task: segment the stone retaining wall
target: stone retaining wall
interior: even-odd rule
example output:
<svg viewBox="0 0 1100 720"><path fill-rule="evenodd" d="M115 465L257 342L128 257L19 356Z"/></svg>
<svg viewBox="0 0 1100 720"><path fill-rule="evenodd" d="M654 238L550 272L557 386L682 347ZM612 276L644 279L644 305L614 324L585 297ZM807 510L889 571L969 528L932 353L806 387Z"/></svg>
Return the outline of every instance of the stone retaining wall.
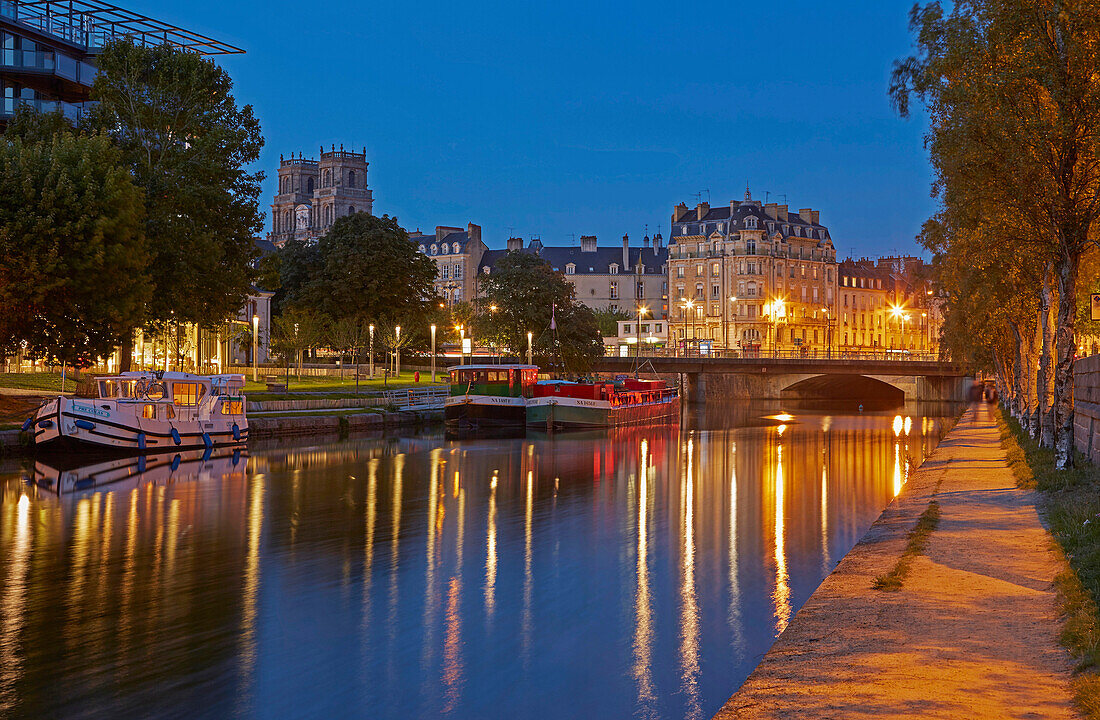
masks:
<svg viewBox="0 0 1100 720"><path fill-rule="evenodd" d="M1077 449L1088 457L1091 462L1096 463L1100 462L1100 390L1100 354L1076 359L1074 366L1074 439Z"/></svg>

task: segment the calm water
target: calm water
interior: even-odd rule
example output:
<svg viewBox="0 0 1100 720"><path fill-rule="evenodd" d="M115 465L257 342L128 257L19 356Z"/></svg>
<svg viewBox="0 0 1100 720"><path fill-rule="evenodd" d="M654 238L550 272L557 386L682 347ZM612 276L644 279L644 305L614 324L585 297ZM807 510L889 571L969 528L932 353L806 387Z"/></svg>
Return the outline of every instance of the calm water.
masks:
<svg viewBox="0 0 1100 720"><path fill-rule="evenodd" d="M509 440L445 440L441 434L253 447L250 456L156 466L113 484L57 494L29 484L34 464L0 476L0 717L486 718L709 717L732 694L803 602L873 521L935 444L945 411L913 407L899 413L856 415L801 411L780 419L762 407L749 414L712 408L707 416L687 416L681 429L647 429ZM40 465L40 481L54 471Z"/></svg>

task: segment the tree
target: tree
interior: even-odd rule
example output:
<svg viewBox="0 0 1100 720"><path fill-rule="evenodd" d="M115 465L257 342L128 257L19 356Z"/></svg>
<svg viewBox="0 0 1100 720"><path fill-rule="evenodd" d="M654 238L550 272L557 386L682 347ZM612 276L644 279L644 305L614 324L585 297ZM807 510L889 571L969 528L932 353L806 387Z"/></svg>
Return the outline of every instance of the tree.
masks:
<svg viewBox="0 0 1100 720"><path fill-rule="evenodd" d="M317 313L301 310L288 310L273 320L271 349L287 363L288 369L292 362L296 363L298 380L301 380L302 355L320 345L326 335L326 329L323 320Z"/></svg>
<svg viewBox="0 0 1100 720"><path fill-rule="evenodd" d="M911 95L923 101L930 114L930 128L926 141L937 176L935 188L943 204L959 218L968 214L982 222L989 211L1009 213L1014 227L1043 246L1044 252L1030 260L1043 268L1049 261L1057 292L1053 397L1056 468L1073 466L1072 362L1075 354L1076 286L1080 258L1100 217L1100 96L1095 80L1100 68L1100 5L1094 0L1040 0L1031 4L999 0L957 0L946 13L938 1L913 7L910 24L917 36L917 54L896 63L890 92L901 115L907 115Z"/></svg>
<svg viewBox="0 0 1100 720"><path fill-rule="evenodd" d="M590 309L576 302L573 285L567 281L562 273L554 270L547 261L531 253L511 252L497 262L491 274L479 276L481 288L486 297L486 305L495 304L497 309L490 320L492 333L516 355L525 353L528 332L532 333L540 360L545 363L553 363L560 357L568 371L585 372L593 360L603 354L602 340L596 317Z"/></svg>
<svg viewBox="0 0 1100 720"><path fill-rule="evenodd" d="M90 93L96 104L84 127L105 132L115 141L138 186L145 191L145 229L152 257L149 272L154 291L146 305L146 320L167 320L174 310L177 320L211 327L238 311L253 281L254 237L263 227L258 201L263 173L245 170L258 159L263 139L250 105L239 108L231 92L232 82L228 74L212 61L195 53L165 45L149 47L118 39L107 44L97 59L98 74Z"/></svg>
<svg viewBox="0 0 1100 720"><path fill-rule="evenodd" d="M618 336L618 322L632 319L632 316L620 310L613 310L609 307L605 308L592 311L598 324L601 335L605 337Z"/></svg>
<svg viewBox="0 0 1100 720"><path fill-rule="evenodd" d="M145 277L149 260L142 224L142 198L111 142L103 136L79 137L67 132L38 137L42 142L28 144L18 137L0 137L0 347L11 347L25 342L29 353L80 368L112 353L122 339L140 324L151 289Z"/></svg>
<svg viewBox="0 0 1100 720"><path fill-rule="evenodd" d="M394 218L384 216L380 218L361 212L338 219L312 250L288 242L291 249L284 261L283 283L287 290L286 302L293 306L314 308L330 319L354 318L361 322L372 322L380 327L423 322L430 305L434 303L433 281L436 275L436 264L416 248Z"/></svg>

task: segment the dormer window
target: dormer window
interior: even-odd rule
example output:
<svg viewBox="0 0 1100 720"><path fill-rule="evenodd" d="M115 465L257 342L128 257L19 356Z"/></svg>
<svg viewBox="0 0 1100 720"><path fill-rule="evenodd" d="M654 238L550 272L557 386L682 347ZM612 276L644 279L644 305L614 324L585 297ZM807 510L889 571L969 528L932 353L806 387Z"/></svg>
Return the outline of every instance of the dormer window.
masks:
<svg viewBox="0 0 1100 720"><path fill-rule="evenodd" d="M576 264L570 263L565 266L565 274L570 275L575 274Z"/></svg>
<svg viewBox="0 0 1100 720"><path fill-rule="evenodd" d="M485 273L486 275L490 274L490 267L488 266L483 266L482 270L484 275Z"/></svg>
<svg viewBox="0 0 1100 720"><path fill-rule="evenodd" d="M419 247L419 251L426 254L426 249L425 245L421 244Z"/></svg>
<svg viewBox="0 0 1100 720"><path fill-rule="evenodd" d="M757 219L753 216L748 216L745 221L745 227L748 229L757 229Z"/></svg>
<svg viewBox="0 0 1100 720"><path fill-rule="evenodd" d="M687 235L687 225L682 225L681 228L681 235Z"/></svg>
<svg viewBox="0 0 1100 720"><path fill-rule="evenodd" d="M718 222L717 227L718 232L724 232L725 227L725 223L719 223Z"/></svg>
<svg viewBox="0 0 1100 720"><path fill-rule="evenodd" d="M609 266L609 274L618 274L619 270L619 265L614 263Z"/></svg>
<svg viewBox="0 0 1100 720"><path fill-rule="evenodd" d="M438 246L434 243L431 247L431 253L433 256L438 254Z"/></svg>
<svg viewBox="0 0 1100 720"><path fill-rule="evenodd" d="M456 254L460 252L460 248L459 243L457 243L457 242L453 244L453 253L457 253Z"/></svg>

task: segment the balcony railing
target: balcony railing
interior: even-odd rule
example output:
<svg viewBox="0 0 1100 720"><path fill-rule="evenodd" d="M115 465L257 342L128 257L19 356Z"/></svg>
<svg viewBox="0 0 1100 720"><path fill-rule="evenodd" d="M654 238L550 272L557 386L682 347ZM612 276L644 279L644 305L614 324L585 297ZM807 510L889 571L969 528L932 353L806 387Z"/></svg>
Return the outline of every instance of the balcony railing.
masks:
<svg viewBox="0 0 1100 720"><path fill-rule="evenodd" d="M94 81L98 71L94 66L67 56L50 51L38 51L3 49L0 53L0 68L50 74L90 87Z"/></svg>
<svg viewBox="0 0 1100 720"><path fill-rule="evenodd" d="M43 113L51 113L60 112L65 118L74 123L80 120L85 108L81 105L60 101L22 98L3 98L0 107L0 116L13 116L19 107L29 107Z"/></svg>

